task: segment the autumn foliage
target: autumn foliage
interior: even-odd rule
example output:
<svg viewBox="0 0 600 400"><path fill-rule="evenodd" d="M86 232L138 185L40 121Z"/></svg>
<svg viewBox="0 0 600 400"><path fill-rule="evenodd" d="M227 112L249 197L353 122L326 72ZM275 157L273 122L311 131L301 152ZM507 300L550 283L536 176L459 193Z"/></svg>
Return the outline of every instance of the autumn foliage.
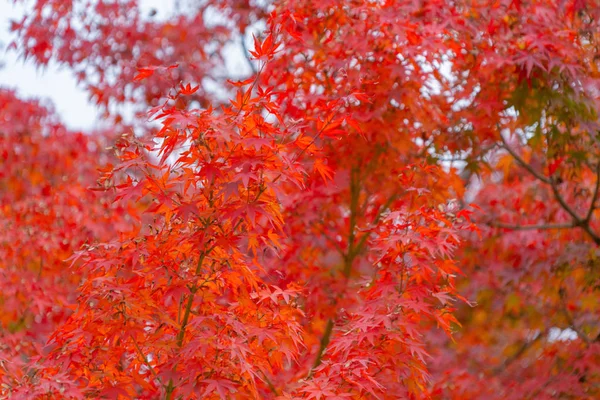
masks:
<svg viewBox="0 0 600 400"><path fill-rule="evenodd" d="M113 128L89 134L68 132L49 107L0 88L0 288L0 394L11 399L208 399L543 399L548 398L591 399L600 397L600 219L597 208L600 189L600 2L593 0L254 1L234 0L178 2L170 16L159 18L134 1L35 0L21 20L13 21L14 51L39 66L54 62L70 68ZM231 49L238 47L241 66L231 71ZM122 111L128 107L138 112L132 122Z"/></svg>

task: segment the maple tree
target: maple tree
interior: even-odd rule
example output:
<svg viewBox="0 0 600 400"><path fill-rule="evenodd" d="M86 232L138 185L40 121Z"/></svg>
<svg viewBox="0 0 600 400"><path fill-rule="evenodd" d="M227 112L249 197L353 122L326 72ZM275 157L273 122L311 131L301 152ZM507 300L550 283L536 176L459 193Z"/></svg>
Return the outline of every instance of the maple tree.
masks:
<svg viewBox="0 0 600 400"><path fill-rule="evenodd" d="M83 246L98 240L107 240L130 224L127 209L113 204L110 197L87 190L97 182L97 166L112 159L109 154L104 154L106 135L99 133L93 136L70 132L60 124L51 109L37 101L20 99L10 90L0 88L0 151L3 167L0 177L0 206L2 211L0 241L1 274L0 315L0 359L4 386L1 393L6 396L6 389L27 379L28 363L44 354L43 346L54 329L67 319L76 298L76 289L82 277L67 270L64 261Z"/></svg>
<svg viewBox="0 0 600 400"><path fill-rule="evenodd" d="M137 1L96 1L37 0L12 29L19 35L12 47L41 66L53 61L70 67L119 135L86 136L68 133L36 103L21 101L5 90L0 116L4 159L3 186L12 189L2 198L4 231L2 270L2 334L6 343L0 360L3 395L37 398L513 398L596 398L600 391L600 340L597 261L600 230L597 213L600 177L598 140L600 3L592 0L382 1L191 1L165 20L144 15ZM247 60L246 75L227 73L227 50L237 42ZM130 104L159 124L126 125L121 110ZM243 38L254 36L248 52ZM105 154L101 140L113 141Z"/></svg>

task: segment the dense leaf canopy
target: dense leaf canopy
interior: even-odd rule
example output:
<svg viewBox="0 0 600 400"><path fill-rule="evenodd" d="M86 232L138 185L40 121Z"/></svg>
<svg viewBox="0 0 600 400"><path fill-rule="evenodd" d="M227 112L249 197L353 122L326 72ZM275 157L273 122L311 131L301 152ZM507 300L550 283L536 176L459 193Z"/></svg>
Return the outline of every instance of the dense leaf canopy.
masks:
<svg viewBox="0 0 600 400"><path fill-rule="evenodd" d="M0 394L9 398L264 399L385 399L408 398L459 399L591 399L600 397L600 218L598 207L600 180L600 3L596 0L294 0L180 0L169 17L159 18L132 0L36 0L27 3L24 18L13 22L14 51L40 67L53 62L70 69L112 128L87 135L67 131L49 107L0 88L0 351ZM132 123L123 110L137 111Z"/></svg>

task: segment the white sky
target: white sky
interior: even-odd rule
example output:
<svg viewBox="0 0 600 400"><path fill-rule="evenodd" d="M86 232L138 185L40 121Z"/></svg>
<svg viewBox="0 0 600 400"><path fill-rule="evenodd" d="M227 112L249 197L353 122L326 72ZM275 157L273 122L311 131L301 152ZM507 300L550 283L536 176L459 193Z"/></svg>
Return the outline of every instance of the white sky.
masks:
<svg viewBox="0 0 600 400"><path fill-rule="evenodd" d="M9 34L10 20L15 19L22 15L23 8L14 6L11 0L0 0L0 47L0 63L5 64L0 69L0 86L15 89L21 97L30 97L51 99L63 122L71 129L88 131L100 125L96 108L88 102L88 95L82 89L78 88L76 80L68 70L58 68L54 63L43 69L36 68L32 63L17 59L14 51L7 52L6 48L13 37ZM158 10L158 16L166 12L174 2L166 0L140 0L144 8L154 8Z"/></svg>

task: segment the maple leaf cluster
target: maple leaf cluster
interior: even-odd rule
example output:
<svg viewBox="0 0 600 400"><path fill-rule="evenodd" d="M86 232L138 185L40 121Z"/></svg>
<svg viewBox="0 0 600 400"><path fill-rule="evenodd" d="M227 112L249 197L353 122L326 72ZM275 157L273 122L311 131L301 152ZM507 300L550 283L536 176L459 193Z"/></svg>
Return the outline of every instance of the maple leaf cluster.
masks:
<svg viewBox="0 0 600 400"><path fill-rule="evenodd" d="M146 14L136 1L35 0L12 28L17 38L11 47L41 67L53 61L69 68L113 127L110 132L87 134L68 132L48 107L0 88L0 153L4 162L0 175L0 311L0 394L8 398L210 399L595 398L600 395L599 255L600 131L600 4L597 0L381 1L259 1L237 0L179 2L167 18ZM245 64L243 71L230 72L228 54L237 46ZM132 126L122 118L126 105L139 112Z"/></svg>

